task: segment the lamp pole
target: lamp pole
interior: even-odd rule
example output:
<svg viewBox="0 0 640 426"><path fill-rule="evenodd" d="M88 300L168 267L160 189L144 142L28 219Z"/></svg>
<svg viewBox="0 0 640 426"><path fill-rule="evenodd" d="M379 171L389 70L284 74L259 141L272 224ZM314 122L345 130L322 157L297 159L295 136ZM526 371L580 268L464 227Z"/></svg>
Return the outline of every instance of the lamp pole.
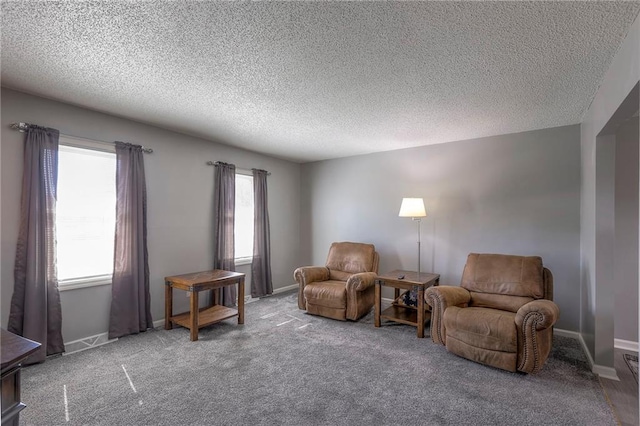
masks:
<svg viewBox="0 0 640 426"><path fill-rule="evenodd" d="M417 241L418 249L418 268L417 270L418 274L417 281L420 281L421 265L421 231L420 233L421 218L417 217L418 218L411 218L415 221L417 221L418 229L418 237Z"/></svg>
<svg viewBox="0 0 640 426"><path fill-rule="evenodd" d="M410 217L412 220L417 221L418 229L418 241L417 239L418 247L418 281L420 280L421 268L421 233L420 226L421 218L427 216L425 210L423 198L403 198L399 214L400 217Z"/></svg>

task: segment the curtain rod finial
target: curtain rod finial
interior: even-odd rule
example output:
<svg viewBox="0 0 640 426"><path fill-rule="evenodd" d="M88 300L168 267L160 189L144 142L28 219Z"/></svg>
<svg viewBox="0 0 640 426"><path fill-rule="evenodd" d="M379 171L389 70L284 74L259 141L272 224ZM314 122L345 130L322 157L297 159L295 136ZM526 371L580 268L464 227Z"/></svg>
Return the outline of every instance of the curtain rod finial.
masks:
<svg viewBox="0 0 640 426"><path fill-rule="evenodd" d="M28 129L29 125L28 123L20 122L16 123L11 123L10 126L13 130L16 130L20 132L24 132Z"/></svg>

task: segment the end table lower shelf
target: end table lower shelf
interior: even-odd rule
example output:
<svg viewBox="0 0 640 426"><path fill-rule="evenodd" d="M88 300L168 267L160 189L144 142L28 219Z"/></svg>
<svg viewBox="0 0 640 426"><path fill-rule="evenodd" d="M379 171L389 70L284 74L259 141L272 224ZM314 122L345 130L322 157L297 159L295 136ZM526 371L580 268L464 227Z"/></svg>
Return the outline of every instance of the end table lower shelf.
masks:
<svg viewBox="0 0 640 426"><path fill-rule="evenodd" d="M395 304L393 304L380 313L380 318L397 322L413 326L417 326L419 321L417 309L413 309ZM423 317L423 324L430 320L431 314L426 308Z"/></svg>
<svg viewBox="0 0 640 426"><path fill-rule="evenodd" d="M238 315L238 310L220 305L214 305L209 307L200 308L198 314L198 328L202 328L207 326ZM191 324L191 314L190 311L171 317L171 321L186 328L190 328Z"/></svg>

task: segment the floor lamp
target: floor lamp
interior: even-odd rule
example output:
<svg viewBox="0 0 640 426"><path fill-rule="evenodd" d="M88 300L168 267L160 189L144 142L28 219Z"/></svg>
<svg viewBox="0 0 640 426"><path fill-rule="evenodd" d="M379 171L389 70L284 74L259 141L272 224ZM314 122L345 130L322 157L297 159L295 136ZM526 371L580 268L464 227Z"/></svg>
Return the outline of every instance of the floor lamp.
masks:
<svg viewBox="0 0 640 426"><path fill-rule="evenodd" d="M422 198L403 198L399 213L399 217L411 217L413 221L417 221L418 227L418 237L417 241L418 247L418 276L417 280L420 281L421 265L421 256L420 252L421 248L420 223L422 217L426 217L426 213L423 200Z"/></svg>

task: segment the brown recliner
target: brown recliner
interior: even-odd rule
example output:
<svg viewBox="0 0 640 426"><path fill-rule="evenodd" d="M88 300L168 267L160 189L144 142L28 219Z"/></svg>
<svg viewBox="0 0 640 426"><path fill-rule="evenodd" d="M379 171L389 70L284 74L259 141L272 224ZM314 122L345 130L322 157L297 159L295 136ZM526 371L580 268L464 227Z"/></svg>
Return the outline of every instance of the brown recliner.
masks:
<svg viewBox="0 0 640 426"><path fill-rule="evenodd" d="M374 245L349 242L339 242L331 245L325 267L310 266L297 268L294 273L294 278L299 283L298 304L299 308L311 314L318 315L340 320L357 320L369 312L374 304L375 289L374 282L377 275L379 258Z"/></svg>
<svg viewBox="0 0 640 426"><path fill-rule="evenodd" d="M425 300L433 309L431 321L431 334L433 342L445 345L448 351L477 362L513 372L538 373L546 360L552 347L553 327L559 316L559 308L553 301L553 278L551 272L542 266L542 259L536 256L532 257L492 254L480 254L472 253L468 257L464 270L460 287L452 286L429 287L425 292Z"/></svg>

